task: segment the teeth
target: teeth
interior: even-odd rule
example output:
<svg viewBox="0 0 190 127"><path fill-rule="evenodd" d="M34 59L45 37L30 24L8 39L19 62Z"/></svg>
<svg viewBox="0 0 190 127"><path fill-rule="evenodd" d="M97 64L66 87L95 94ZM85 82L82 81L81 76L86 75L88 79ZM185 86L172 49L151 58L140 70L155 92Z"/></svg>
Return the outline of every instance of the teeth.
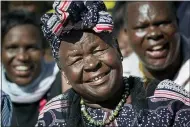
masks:
<svg viewBox="0 0 190 127"><path fill-rule="evenodd" d="M163 48L163 45L158 45L160 46L156 46L151 49L153 50L158 50Z"/></svg>
<svg viewBox="0 0 190 127"><path fill-rule="evenodd" d="M25 71L29 69L29 67L27 66L17 66L15 69L19 71Z"/></svg>
<svg viewBox="0 0 190 127"><path fill-rule="evenodd" d="M102 76L97 76L99 77L96 77L92 80L95 81L96 81L102 78Z"/></svg>

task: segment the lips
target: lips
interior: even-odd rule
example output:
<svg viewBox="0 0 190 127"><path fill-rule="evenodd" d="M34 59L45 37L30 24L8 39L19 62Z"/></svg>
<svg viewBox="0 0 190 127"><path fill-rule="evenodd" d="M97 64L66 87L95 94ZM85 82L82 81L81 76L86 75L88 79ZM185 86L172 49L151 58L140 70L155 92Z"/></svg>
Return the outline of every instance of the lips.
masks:
<svg viewBox="0 0 190 127"><path fill-rule="evenodd" d="M146 51L147 56L153 59L155 59L166 58L169 51L169 43L165 43L167 44L162 44L153 46Z"/></svg>
<svg viewBox="0 0 190 127"><path fill-rule="evenodd" d="M17 66L14 68L18 71L26 71L30 69L30 67L28 66Z"/></svg>
<svg viewBox="0 0 190 127"><path fill-rule="evenodd" d="M17 76L21 76L24 77L25 76L29 76L32 70L32 67L31 66L23 65L18 65L13 68L15 70L13 70Z"/></svg>
<svg viewBox="0 0 190 127"><path fill-rule="evenodd" d="M104 73L99 74L91 78L84 83L86 83L92 86L97 86L102 84L109 79L109 76L110 70Z"/></svg>

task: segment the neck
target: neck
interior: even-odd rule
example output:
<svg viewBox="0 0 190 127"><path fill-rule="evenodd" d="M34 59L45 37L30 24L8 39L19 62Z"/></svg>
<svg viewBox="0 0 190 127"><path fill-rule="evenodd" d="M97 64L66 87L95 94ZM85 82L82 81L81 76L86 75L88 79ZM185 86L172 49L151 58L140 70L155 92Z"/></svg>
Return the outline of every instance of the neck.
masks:
<svg viewBox="0 0 190 127"><path fill-rule="evenodd" d="M166 69L160 70L155 70L147 68L143 65L142 66L144 75L146 76L144 77L155 79L161 80L168 79L173 80L173 79L175 75L178 71L181 65L181 61L182 61L180 57L180 53L177 57L177 58L172 65L168 66Z"/></svg>
<svg viewBox="0 0 190 127"><path fill-rule="evenodd" d="M85 105L86 105L93 108L98 108L102 109L106 111L109 111L115 109L115 108L118 104L122 98L123 92L124 94L124 91L125 87L123 82L123 86L122 84L120 88L115 94L114 93L112 97L105 101L101 102L91 102L84 99L83 99L85 103Z"/></svg>

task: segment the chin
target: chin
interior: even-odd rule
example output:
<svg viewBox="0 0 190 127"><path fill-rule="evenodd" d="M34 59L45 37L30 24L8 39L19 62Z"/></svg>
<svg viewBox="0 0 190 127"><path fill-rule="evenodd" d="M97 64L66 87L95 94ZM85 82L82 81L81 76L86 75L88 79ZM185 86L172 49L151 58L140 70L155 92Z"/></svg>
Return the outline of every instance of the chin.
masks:
<svg viewBox="0 0 190 127"><path fill-rule="evenodd" d="M21 86L25 86L29 85L32 81L31 79L18 79L14 82L18 85Z"/></svg>

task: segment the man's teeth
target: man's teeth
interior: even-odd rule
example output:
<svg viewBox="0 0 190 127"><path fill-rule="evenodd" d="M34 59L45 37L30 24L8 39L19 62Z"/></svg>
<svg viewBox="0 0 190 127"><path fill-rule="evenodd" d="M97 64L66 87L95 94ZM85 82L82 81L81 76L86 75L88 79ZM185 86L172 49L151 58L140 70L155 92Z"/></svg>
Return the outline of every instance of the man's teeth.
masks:
<svg viewBox="0 0 190 127"><path fill-rule="evenodd" d="M158 45L160 46L155 46L151 49L154 50L159 50L163 48L163 45Z"/></svg>
<svg viewBox="0 0 190 127"><path fill-rule="evenodd" d="M17 70L20 71L26 71L30 68L27 66L18 66L14 68Z"/></svg>
<svg viewBox="0 0 190 127"><path fill-rule="evenodd" d="M99 77L95 77L92 81L96 81L102 78L102 76L97 76Z"/></svg>

